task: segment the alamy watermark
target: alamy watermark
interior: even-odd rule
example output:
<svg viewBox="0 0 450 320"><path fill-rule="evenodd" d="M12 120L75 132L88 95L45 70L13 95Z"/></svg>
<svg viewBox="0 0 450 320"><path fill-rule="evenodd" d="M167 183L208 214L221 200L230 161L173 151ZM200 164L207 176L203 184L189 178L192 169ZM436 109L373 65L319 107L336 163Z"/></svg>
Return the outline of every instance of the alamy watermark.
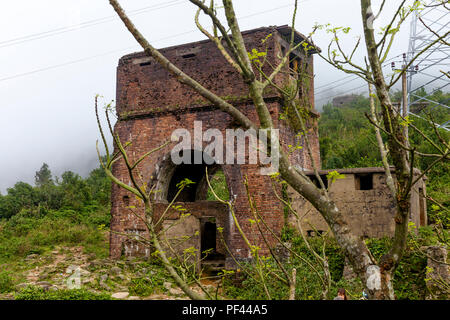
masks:
<svg viewBox="0 0 450 320"><path fill-rule="evenodd" d="M190 130L182 128L175 130L170 137L173 142L180 142L171 150L171 157L172 161L175 165L186 164L205 164L209 165L216 164L257 164L261 166L260 171L261 175L270 175L278 172L279 166L279 129L249 129L244 131L243 129L225 129L225 138L221 130L214 128L210 128L203 132L203 126L202 121L194 121L193 138ZM209 143L205 146L204 147L204 143ZM190 153L194 150L193 154Z"/></svg>

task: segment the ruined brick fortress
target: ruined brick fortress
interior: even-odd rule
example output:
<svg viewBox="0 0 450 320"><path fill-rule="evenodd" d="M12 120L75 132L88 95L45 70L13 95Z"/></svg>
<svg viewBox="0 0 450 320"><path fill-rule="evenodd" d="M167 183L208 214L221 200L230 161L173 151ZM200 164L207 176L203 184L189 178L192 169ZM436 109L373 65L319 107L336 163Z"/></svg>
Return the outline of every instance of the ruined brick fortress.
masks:
<svg viewBox="0 0 450 320"><path fill-rule="evenodd" d="M167 231L166 237L199 234L181 245L181 249L193 246L201 251L211 249L213 259L222 261L226 265L232 265L232 259L221 241L222 237L233 255L238 259L250 258L250 252L238 231L227 206L219 202L206 200L207 186L204 172L206 166L211 176L218 170L223 170L230 198L234 199L234 206L237 219L251 242L261 247L262 252L268 252L266 242L270 245L276 244L270 231L264 230L264 238L249 220L254 217L250 211L244 179L248 179L248 187L258 212L275 233L279 235L286 220L283 206L274 194L270 176L261 175L257 164L188 164L174 165L170 158L171 144L148 157L139 167L142 180L159 190L155 197L154 212L155 217L161 216L177 192L176 184L187 177L196 183L183 191L177 199L177 204L185 211L170 208L160 226L164 229L179 219L182 213L191 213L182 223L176 224ZM186 86L181 84L153 59L142 52L121 57L117 70L117 122L114 129L122 141L132 141L127 150L130 157L136 159L145 153L159 146L170 137L174 129L185 128L193 132L194 121L202 121L202 131L211 128L219 129L225 135L225 129L238 127L233 119ZM250 119L257 122L257 117L246 87L236 70L229 65L213 43L207 40L161 49L162 53L179 68L219 96L236 106ZM392 233L392 202L380 168L364 168L344 171L346 178L333 184L331 190L339 204L352 214L351 220L360 224L359 228L361 235L378 236ZM139 205L133 195L113 183L110 252L111 258L118 258L124 255L149 255L151 250L131 237L148 236L144 223L125 207ZM242 32L247 47L267 52L267 67L279 64L279 58L288 47L291 31L289 26L261 28ZM282 148L304 142L279 116L283 111L283 101L276 91L266 90L264 97L273 117L274 125L279 129ZM309 135L316 163L320 163L319 143L317 122L319 115L314 109L314 82L310 80L309 97L311 104L308 117ZM423 197L425 190L423 184L413 197L414 214L412 218L418 225L427 223ZM292 54L291 59L304 66L313 80L313 50L306 52L302 49ZM290 153L291 162L312 176L310 160L302 148ZM295 206L300 210L309 210L310 220L321 230L326 229L320 217L299 197L292 194ZM113 174L126 182L130 181L124 162L118 161L113 166ZM273 80L277 85L284 86L291 76L287 65L285 70ZM305 40L304 36L296 32L295 39L297 43ZM261 40L266 38L269 34L273 35L263 44ZM305 224L305 232L311 232Z"/></svg>

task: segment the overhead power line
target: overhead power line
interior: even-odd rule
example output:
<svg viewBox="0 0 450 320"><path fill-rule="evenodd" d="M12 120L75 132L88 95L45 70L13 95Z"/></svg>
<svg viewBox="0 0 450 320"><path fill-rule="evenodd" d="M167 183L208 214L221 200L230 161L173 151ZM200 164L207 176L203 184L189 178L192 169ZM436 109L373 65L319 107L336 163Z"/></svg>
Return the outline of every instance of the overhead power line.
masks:
<svg viewBox="0 0 450 320"><path fill-rule="evenodd" d="M356 76L353 77L353 78L347 81L344 82L343 83L341 79L334 82L339 82L339 84L333 87L324 89L320 91L314 93L317 95L319 95L323 93L329 92L329 91L341 86L359 79L361 79L360 77Z"/></svg>
<svg viewBox="0 0 450 320"><path fill-rule="evenodd" d="M326 87L330 85L347 79L356 77L356 75L352 74L334 81L328 83L323 85L317 86L316 85L315 90L320 89L324 87Z"/></svg>
<svg viewBox="0 0 450 320"><path fill-rule="evenodd" d="M87 21L77 24L69 26L57 28L50 30L18 37L8 40L0 41L0 48L8 47L19 44L27 42L41 39L50 37L61 34L99 25L102 24L115 21L119 21L118 15L112 15L105 17L99 18ZM182 0L173 0L167 2L145 7L139 9L131 10L127 12L128 16L135 16L144 13L152 12L157 10L175 6L186 2ZM279 8L283 8L293 6L293 4L289 4ZM312 0L305 0L300 3L308 2ZM258 13L247 16L250 17L261 13ZM272 11L273 9L262 12L263 13Z"/></svg>
<svg viewBox="0 0 450 320"><path fill-rule="evenodd" d="M0 78L0 82L8 81L13 79L30 75L54 69L83 62L116 53L123 51L132 49L137 48L137 44L136 46L128 47L98 54L66 62L34 70L18 74ZM285 5L276 7L269 10L262 11L252 14L238 18L240 20L271 12L285 8L293 6L293 4L288 4L290 5ZM188 34L198 31L196 28L191 30L158 39L152 42L155 43ZM307 2L313 0L305 0L301 3ZM178 1L171 1L174 2L180 2ZM143 8L138 10L143 10Z"/></svg>
<svg viewBox="0 0 450 320"><path fill-rule="evenodd" d="M80 29L86 28L110 22L115 21L119 21L117 15L99 18L87 21L77 24L65 27L62 27L42 32L27 35L3 41L0 41L0 48L8 47L19 44L31 41L42 39L69 32L76 31ZM144 13L155 11L161 9L170 7L178 5L184 2L179 0L175 0L164 3L160 3L155 5L144 7L139 9L131 10L128 13L129 16L133 16Z"/></svg>
<svg viewBox="0 0 450 320"><path fill-rule="evenodd" d="M86 61L116 53L134 48L136 47L134 45L133 47L129 47L117 50L107 52L93 56L83 58L75 60L70 61L65 63L58 64L30 71L2 78L0 78L0 82L6 81L25 76L30 75L41 72L58 68L66 66L75 64Z"/></svg>
<svg viewBox="0 0 450 320"><path fill-rule="evenodd" d="M358 79L361 80L359 76L352 74L345 77L341 78L320 86L314 88L316 90L320 88L326 88L315 92L315 96L323 94L331 91L335 89L343 86ZM388 59L385 62L382 66L383 68L389 66L390 66L390 61L391 61L403 55L399 54ZM367 85L366 83L365 85L356 87L348 90L349 91L358 89ZM315 100L320 101L331 98L329 97L323 97ZM334 97L338 96L342 94L340 94L335 96ZM330 85L333 85L333 86L330 87ZM345 80L349 80L347 81L343 81Z"/></svg>
<svg viewBox="0 0 450 320"><path fill-rule="evenodd" d="M364 84L360 86L349 89L346 91L353 93L357 90L360 89L369 87L368 86L366 82L365 84ZM321 101L329 99L333 99L333 98L341 96L343 94L337 94L330 97L323 97L315 100L316 104L319 101Z"/></svg>

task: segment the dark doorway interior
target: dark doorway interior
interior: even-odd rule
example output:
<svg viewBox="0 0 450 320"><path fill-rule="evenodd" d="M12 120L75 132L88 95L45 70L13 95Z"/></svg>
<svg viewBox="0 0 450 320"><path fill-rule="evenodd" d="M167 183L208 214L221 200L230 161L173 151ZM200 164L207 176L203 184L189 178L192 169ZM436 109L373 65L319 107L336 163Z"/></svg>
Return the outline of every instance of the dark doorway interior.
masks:
<svg viewBox="0 0 450 320"><path fill-rule="evenodd" d="M215 222L207 221L202 225L201 236L201 246L202 258L206 258L206 260L210 260L215 258L216 254L216 233L217 229L216 224ZM207 254L204 252L208 250Z"/></svg>
<svg viewBox="0 0 450 320"><path fill-rule="evenodd" d="M319 181L316 176L312 175L308 175L309 179L313 182L316 187L321 188L321 185ZM328 188L328 179L326 175L320 175L320 177L323 183L325 188Z"/></svg>

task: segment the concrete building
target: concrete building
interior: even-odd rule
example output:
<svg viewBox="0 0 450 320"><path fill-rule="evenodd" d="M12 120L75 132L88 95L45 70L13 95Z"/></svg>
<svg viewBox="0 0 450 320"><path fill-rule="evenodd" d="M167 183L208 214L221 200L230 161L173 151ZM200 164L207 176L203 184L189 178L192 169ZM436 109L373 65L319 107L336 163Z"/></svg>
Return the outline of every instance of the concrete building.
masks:
<svg viewBox="0 0 450 320"><path fill-rule="evenodd" d="M352 94L347 94L349 95L344 95L333 98L332 103L332 104L334 107L338 107L351 103L356 100L359 96L360 95Z"/></svg>
<svg viewBox="0 0 450 320"><path fill-rule="evenodd" d="M392 195L386 183L386 176L383 168L375 167L371 168L359 168L328 170L320 170L319 174L324 183L329 189L330 195L340 209L346 213L344 217L352 230L358 235L365 238L380 238L386 236L393 236L395 226L394 217L396 210ZM313 236L317 232L321 233L328 231L328 226L317 210L291 190L290 195L293 207L302 217L300 227L294 216L290 216L290 224L294 227L302 230L307 236ZM417 227L427 225L426 195L425 178L418 180L414 187L411 198L411 214L409 218ZM331 184L326 177L330 171L336 171L345 176ZM314 181L318 183L313 172L307 172L308 176ZM419 170L414 170L415 177L420 175ZM392 175L395 180L395 172L392 168Z"/></svg>

